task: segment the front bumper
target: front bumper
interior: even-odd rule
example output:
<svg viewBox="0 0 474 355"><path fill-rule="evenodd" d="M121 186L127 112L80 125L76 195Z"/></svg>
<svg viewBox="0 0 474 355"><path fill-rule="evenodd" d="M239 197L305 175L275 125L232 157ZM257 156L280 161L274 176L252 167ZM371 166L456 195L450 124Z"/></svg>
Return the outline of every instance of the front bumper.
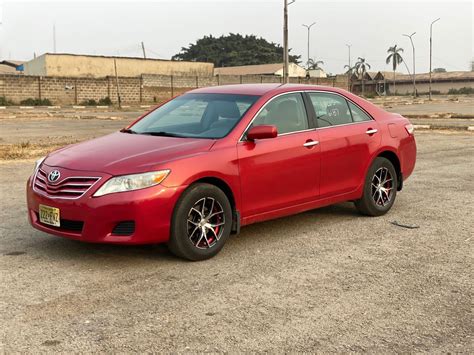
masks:
<svg viewBox="0 0 474 355"><path fill-rule="evenodd" d="M33 189L33 176L27 182L27 195L28 215L30 223L34 228L47 233L63 237L87 242L98 243L133 244L142 244L161 243L169 240L171 220L174 207L185 186L171 188L160 185L140 190L111 194L99 197L91 197L99 186L77 199L70 199L52 198L39 193ZM52 227L39 222L38 213L40 204L60 208L60 218L64 222L62 227ZM117 235L112 232L119 222L133 221L135 225L134 231L129 235ZM72 224L75 228L69 228Z"/></svg>

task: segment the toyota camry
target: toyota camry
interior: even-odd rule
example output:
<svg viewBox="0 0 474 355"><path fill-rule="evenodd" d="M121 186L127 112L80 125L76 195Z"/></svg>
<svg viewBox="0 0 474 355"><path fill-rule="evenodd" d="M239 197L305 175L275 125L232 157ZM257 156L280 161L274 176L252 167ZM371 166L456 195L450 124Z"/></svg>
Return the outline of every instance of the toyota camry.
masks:
<svg viewBox="0 0 474 355"><path fill-rule="evenodd" d="M357 96L338 88L304 85L254 84L221 86L196 89L164 103L120 131L98 138L62 148L37 161L32 175L27 182L28 217L33 227L47 233L86 242L128 244L166 243L175 255L191 260L202 260L212 257L220 251L231 234L238 233L241 226L289 215L344 201L352 201L363 215L381 216L390 210L404 182L413 171L416 158L416 146L412 126L406 118L386 111Z"/></svg>

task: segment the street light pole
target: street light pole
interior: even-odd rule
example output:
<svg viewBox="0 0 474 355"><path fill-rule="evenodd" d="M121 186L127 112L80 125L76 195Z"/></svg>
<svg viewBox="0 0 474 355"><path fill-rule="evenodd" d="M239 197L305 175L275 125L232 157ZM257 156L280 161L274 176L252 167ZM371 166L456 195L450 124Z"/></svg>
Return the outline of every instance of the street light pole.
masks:
<svg viewBox="0 0 474 355"><path fill-rule="evenodd" d="M307 35L307 70L309 70L310 64L310 30L312 26L316 24L316 22L314 22L310 25L303 24L302 26L306 27L307 29L308 34Z"/></svg>
<svg viewBox="0 0 474 355"><path fill-rule="evenodd" d="M403 36L405 36L409 38L411 42L413 53L413 92L414 97L416 97L416 79L415 74L416 76L415 67L415 49L414 44L412 38L416 33L417 32L413 32L411 35L403 34Z"/></svg>
<svg viewBox="0 0 474 355"><path fill-rule="evenodd" d="M430 50L429 77L429 99L431 102L432 98L432 30L433 24L439 20L441 19L439 18L435 19L430 25Z"/></svg>
<svg viewBox="0 0 474 355"><path fill-rule="evenodd" d="M349 70L351 70L351 46L353 45L349 44L346 44L346 45L348 49L348 62Z"/></svg>
<svg viewBox="0 0 474 355"><path fill-rule="evenodd" d="M284 60L283 75L283 83L288 83L289 81L289 60L288 39L288 5L289 5L296 1L297 0L291 0L289 3L288 0L284 0L284 13L283 36L283 54Z"/></svg>

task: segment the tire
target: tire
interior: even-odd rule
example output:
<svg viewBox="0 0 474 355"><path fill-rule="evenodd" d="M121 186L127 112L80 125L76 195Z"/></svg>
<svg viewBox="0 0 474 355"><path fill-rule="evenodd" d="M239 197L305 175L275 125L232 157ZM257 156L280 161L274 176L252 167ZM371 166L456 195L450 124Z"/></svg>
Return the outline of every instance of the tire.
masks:
<svg viewBox="0 0 474 355"><path fill-rule="evenodd" d="M232 224L232 208L228 199L224 192L212 184L198 183L190 186L182 195L177 202L173 213L171 225L170 238L168 242L168 246L171 252L177 256L188 260L195 261L208 259L216 255L223 247L231 232Z"/></svg>
<svg viewBox="0 0 474 355"><path fill-rule="evenodd" d="M363 196L359 200L355 201L355 205L359 212L365 215L372 216L381 216L388 212L391 208L396 198L398 182L396 170L393 165L388 159L381 157L377 157L372 164L367 173L364 184Z"/></svg>

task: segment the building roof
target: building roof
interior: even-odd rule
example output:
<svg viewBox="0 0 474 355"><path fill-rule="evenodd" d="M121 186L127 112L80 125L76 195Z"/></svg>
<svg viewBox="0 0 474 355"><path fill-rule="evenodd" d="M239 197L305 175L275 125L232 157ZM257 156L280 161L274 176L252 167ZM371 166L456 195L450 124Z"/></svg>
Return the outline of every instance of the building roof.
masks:
<svg viewBox="0 0 474 355"><path fill-rule="evenodd" d="M379 71L375 76L373 79L376 80L393 80L394 75L393 71ZM401 76L407 75L406 74L399 72L395 72L395 76L397 79L400 75Z"/></svg>
<svg viewBox="0 0 474 355"><path fill-rule="evenodd" d="M25 63L25 61L11 60L4 60L0 62L0 65L4 65L9 66L15 68L19 66L24 63Z"/></svg>
<svg viewBox="0 0 474 355"><path fill-rule="evenodd" d="M217 75L274 75L275 73L283 68L283 63L271 63L273 64L249 65L245 66L223 67L214 69L214 74Z"/></svg>

